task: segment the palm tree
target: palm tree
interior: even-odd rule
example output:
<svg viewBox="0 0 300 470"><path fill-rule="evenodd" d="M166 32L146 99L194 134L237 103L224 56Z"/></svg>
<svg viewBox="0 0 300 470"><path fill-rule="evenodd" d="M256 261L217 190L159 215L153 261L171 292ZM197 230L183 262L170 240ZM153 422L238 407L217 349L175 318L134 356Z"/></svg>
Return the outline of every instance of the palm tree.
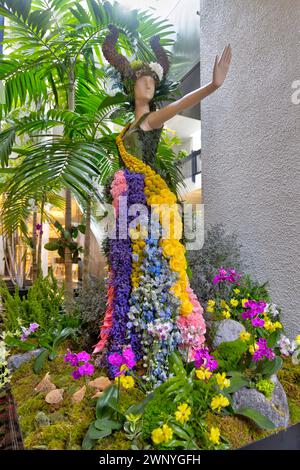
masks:
<svg viewBox="0 0 300 470"><path fill-rule="evenodd" d="M28 201L33 198L40 203L43 194L59 183L66 190L65 229L70 229L70 215L71 193L77 197L85 199L95 194L93 181L106 178L117 165L113 157L116 151L109 125L115 111L127 100L120 92L113 97L107 95L104 90L106 77L101 49L101 43L107 32L108 24L113 23L123 31L120 37L120 45L124 53L130 54L136 51L136 58L144 60L155 60L149 44L150 37L159 33L164 47L172 43L166 38L171 32L169 24L146 12L126 11L117 3L88 0L86 9L77 1L53 0L25 0L18 2L11 0L0 0L0 14L7 18L5 32L8 36L5 42L13 45L13 51L7 56L0 56L0 79L5 80L6 104L0 107L0 118L5 118L8 124L0 134L0 159L2 167L9 166L12 150L20 162L5 188L8 196L3 208L4 227L10 231L22 226L28 216ZM72 286L71 253L66 249L65 258L66 274L65 283L67 299L72 298ZM15 146L17 136L28 135L33 141L38 134L38 141L21 146ZM11 112L25 106L27 111L22 117L12 119ZM58 135L54 134L56 126L62 126L63 132ZM43 103L38 111L31 110L38 103ZM118 116L115 121L122 124L123 118ZM47 134L50 128L53 134Z"/></svg>

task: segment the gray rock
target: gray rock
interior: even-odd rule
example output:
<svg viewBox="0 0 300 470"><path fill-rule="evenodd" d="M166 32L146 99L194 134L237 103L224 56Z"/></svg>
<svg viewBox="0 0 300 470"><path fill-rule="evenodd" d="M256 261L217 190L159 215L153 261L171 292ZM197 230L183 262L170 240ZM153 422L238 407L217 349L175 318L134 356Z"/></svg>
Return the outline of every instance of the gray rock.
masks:
<svg viewBox="0 0 300 470"><path fill-rule="evenodd" d="M230 319L223 319L225 320L210 322L213 337L212 344L213 349L215 349L222 343L227 342L234 341L239 338L241 332L245 330L244 326L240 323L234 320Z"/></svg>
<svg viewBox="0 0 300 470"><path fill-rule="evenodd" d="M40 411L35 415L35 423L40 427L45 426L49 426L51 423L50 419L44 412Z"/></svg>
<svg viewBox="0 0 300 470"><path fill-rule="evenodd" d="M12 371L16 370L17 369L23 364L26 362L30 361L32 358L36 357L42 352L44 348L43 348L38 349L30 351L26 351L28 352L13 355L8 358L8 368Z"/></svg>
<svg viewBox="0 0 300 470"><path fill-rule="evenodd" d="M287 427L289 423L289 411L287 399L285 392L276 375L272 375L271 379L275 384L275 385L271 399L267 399L264 394L263 394L256 389L249 389L244 387L233 394L232 404L234 409L253 408L271 420L274 424L276 428L283 427Z"/></svg>

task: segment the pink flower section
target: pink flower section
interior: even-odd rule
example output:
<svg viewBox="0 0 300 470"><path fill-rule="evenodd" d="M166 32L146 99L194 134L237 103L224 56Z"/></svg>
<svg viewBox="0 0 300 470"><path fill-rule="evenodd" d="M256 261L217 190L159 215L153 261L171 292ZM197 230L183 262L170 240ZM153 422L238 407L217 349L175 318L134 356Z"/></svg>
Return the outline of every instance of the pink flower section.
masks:
<svg viewBox="0 0 300 470"><path fill-rule="evenodd" d="M190 315L186 316L181 315L177 321L178 326L182 337L182 343L181 348L188 351L188 357L189 361L193 361L196 351L202 347L205 341L206 325L203 316L203 309L200 304L195 294L192 289L188 285L187 290L189 295L189 299L193 306L194 307L192 312Z"/></svg>
<svg viewBox="0 0 300 470"><path fill-rule="evenodd" d="M118 215L119 211L119 196L123 195L126 193L127 189L127 184L125 174L123 170L119 170L115 175L112 184L111 189L110 191L113 198L113 206L116 212L116 216Z"/></svg>
<svg viewBox="0 0 300 470"><path fill-rule="evenodd" d="M109 336L113 321L112 322L113 308L114 288L112 282L112 273L110 270L109 275L109 281L108 294L107 307L105 313L104 320L100 332L100 341L94 346L93 354L100 352L106 345Z"/></svg>

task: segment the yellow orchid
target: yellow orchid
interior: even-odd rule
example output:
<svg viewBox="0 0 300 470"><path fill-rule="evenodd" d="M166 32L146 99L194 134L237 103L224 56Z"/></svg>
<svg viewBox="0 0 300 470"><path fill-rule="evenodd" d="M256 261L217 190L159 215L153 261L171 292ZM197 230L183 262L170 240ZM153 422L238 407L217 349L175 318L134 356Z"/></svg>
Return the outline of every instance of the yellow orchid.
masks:
<svg viewBox="0 0 300 470"><path fill-rule="evenodd" d="M179 405L175 413L175 417L177 421L183 424L187 421L189 420L191 414L191 410L190 406L186 403L184 403Z"/></svg>
<svg viewBox="0 0 300 470"><path fill-rule="evenodd" d="M207 380L212 376L212 372L205 368L206 367L201 367L200 369L196 369L195 374L198 379L203 380Z"/></svg>
<svg viewBox="0 0 300 470"><path fill-rule="evenodd" d="M220 432L219 428L215 427L211 427L209 437L209 439L213 444L218 445L220 442Z"/></svg>
<svg viewBox="0 0 300 470"><path fill-rule="evenodd" d="M222 407L227 407L230 403L228 399L228 398L221 394L212 398L211 405L212 410L220 412Z"/></svg>
<svg viewBox="0 0 300 470"><path fill-rule="evenodd" d="M240 335L240 339L245 342L249 341L251 337L251 334L250 333L245 331L244 329L243 331L241 331Z"/></svg>
<svg viewBox="0 0 300 470"><path fill-rule="evenodd" d="M132 376L120 376L120 383L125 389L129 389L134 387L134 380Z"/></svg>
<svg viewBox="0 0 300 470"><path fill-rule="evenodd" d="M224 371L221 375L221 373L217 373L215 376L216 379L220 389L223 390L224 388L228 388L230 385L230 380L226 378L226 374Z"/></svg>

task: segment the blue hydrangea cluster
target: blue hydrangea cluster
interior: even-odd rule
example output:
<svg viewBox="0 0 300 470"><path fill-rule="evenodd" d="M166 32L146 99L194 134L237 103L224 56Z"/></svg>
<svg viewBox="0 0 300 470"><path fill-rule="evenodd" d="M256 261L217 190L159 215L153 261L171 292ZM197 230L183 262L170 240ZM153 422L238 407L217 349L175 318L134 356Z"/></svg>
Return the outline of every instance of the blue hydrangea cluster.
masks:
<svg viewBox="0 0 300 470"><path fill-rule="evenodd" d="M168 355L175 350L180 342L181 336L176 321L179 315L179 301L169 290L176 281L177 274L171 271L167 261L162 254L162 250L157 239L149 237L145 241L144 256L142 266L142 273L139 287L133 291L130 300L130 308L128 313L127 332L129 340L138 360L143 359L143 365L145 372L142 378L152 386L157 386L166 380L169 376L168 367Z"/></svg>

